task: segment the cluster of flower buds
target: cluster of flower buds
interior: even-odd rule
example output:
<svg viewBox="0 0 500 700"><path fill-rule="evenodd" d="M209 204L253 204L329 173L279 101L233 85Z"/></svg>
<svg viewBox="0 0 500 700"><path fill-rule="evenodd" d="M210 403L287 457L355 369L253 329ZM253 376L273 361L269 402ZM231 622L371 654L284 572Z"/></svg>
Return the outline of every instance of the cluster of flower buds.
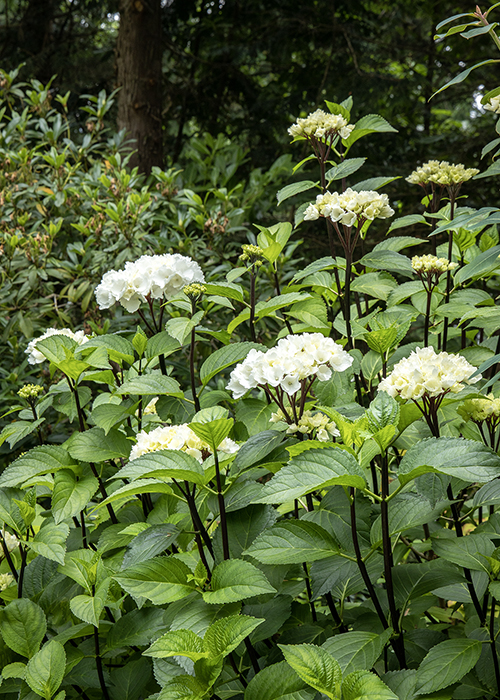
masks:
<svg viewBox="0 0 500 700"><path fill-rule="evenodd" d="M4 574L0 574L0 592L5 590L6 589L14 582L14 578L12 574L10 573L2 573Z"/></svg>
<svg viewBox="0 0 500 700"><path fill-rule="evenodd" d="M381 194L375 191L362 191L358 192L348 187L343 193L336 192L332 193L328 192L317 196L315 203L311 203L306 209L304 215L304 220L315 220L321 217L328 218L333 222L339 222L346 226L362 225L367 220L373 220L377 218L387 218L393 215L394 211L390 206L387 194Z"/></svg>
<svg viewBox="0 0 500 700"><path fill-rule="evenodd" d="M399 396L403 399L419 400L423 397L437 397L449 392L457 393L463 389L466 384L473 384L481 379L481 375L471 376L476 372L476 368L469 363L462 356L443 352L437 354L432 347L418 348L412 352L409 357L403 359L395 365L393 370L378 386L378 391L384 391L393 397Z"/></svg>
<svg viewBox="0 0 500 700"><path fill-rule="evenodd" d="M29 384L25 384L17 393L19 397L24 399L31 403L34 400L43 392L43 388L41 385Z"/></svg>
<svg viewBox="0 0 500 700"><path fill-rule="evenodd" d="M43 334L29 343L25 352L28 356L28 362L33 365L42 363L46 360L45 356L36 348L38 342L54 335L63 335L68 337L75 341L79 345L85 343L90 338L82 331L74 332L67 328L61 329L56 329L50 328Z"/></svg>
<svg viewBox="0 0 500 700"><path fill-rule="evenodd" d="M105 273L95 291L96 298L100 309L106 309L118 302L129 312L134 313L147 298L156 299L162 298L171 299L178 295L185 287L195 282L203 283L205 279L200 266L190 258L179 254L165 254L150 256L144 255L134 262L127 262L124 269L120 271L112 270Z"/></svg>
<svg viewBox="0 0 500 700"><path fill-rule="evenodd" d="M430 160L412 172L405 180L411 184L425 185L430 183L445 186L449 186L458 185L469 180L477 174L480 170L473 168L466 169L463 164L451 164L447 161Z"/></svg>
<svg viewBox="0 0 500 700"><path fill-rule="evenodd" d="M210 446L195 435L187 423L182 425L160 426L150 432L142 431L136 435L136 443L133 447L130 456L131 461L147 453L162 450L179 450L185 452L201 462L212 452ZM221 453L230 454L236 453L239 447L231 438L225 438L216 450Z"/></svg>
<svg viewBox="0 0 500 700"><path fill-rule="evenodd" d="M244 244L242 247L243 253L239 256L239 260L244 263L248 263L250 265L255 265L256 267L260 267L264 258L264 253L263 249L258 246L250 244Z"/></svg>
<svg viewBox="0 0 500 700"><path fill-rule="evenodd" d="M263 386L278 387L289 395L297 393L301 388L301 382L310 378L325 381L330 378L333 370L340 372L345 370L351 366L353 359L343 348L332 339L324 336L320 333L305 333L298 335L290 335L279 340L277 346L264 352L252 349L243 362L237 365L230 375L230 380L226 388L232 392L234 398L239 398L252 388Z"/></svg>
<svg viewBox="0 0 500 700"><path fill-rule="evenodd" d="M432 255L425 255L421 256L416 256L412 257L411 264L414 271L421 275L435 275L439 276L447 271L455 269L458 265L458 263L448 261L446 258L438 258Z"/></svg>
<svg viewBox="0 0 500 700"><path fill-rule="evenodd" d="M313 137L320 140L325 140L330 137L338 134L343 139L347 139L354 128L354 124L348 124L347 120L340 115L328 113L321 109L317 109L305 118L298 118L296 122L288 129L288 133L295 138L309 138Z"/></svg>
<svg viewBox="0 0 500 700"><path fill-rule="evenodd" d="M11 552L15 550L19 545L19 539L13 534L5 530L2 530L1 535L8 551ZM2 554L2 550L0 547L0 557Z"/></svg>
<svg viewBox="0 0 500 700"><path fill-rule="evenodd" d="M183 288L183 293L189 298L194 300L198 300L206 292L206 288L203 284L193 283Z"/></svg>
<svg viewBox="0 0 500 700"><path fill-rule="evenodd" d="M286 433L291 434L298 432L302 434L307 434L322 442L326 442L333 437L339 437L340 433L337 428L335 422L331 421L326 415L320 412L315 412L308 410L303 413L297 424L296 422L288 425ZM279 408L278 411L272 414L270 420L271 423L277 423L286 420L284 413Z"/></svg>
<svg viewBox="0 0 500 700"><path fill-rule="evenodd" d="M480 398L468 399L457 409L464 419L479 423L486 421L496 425L500 420L500 398L495 398L493 394L488 394L485 398Z"/></svg>

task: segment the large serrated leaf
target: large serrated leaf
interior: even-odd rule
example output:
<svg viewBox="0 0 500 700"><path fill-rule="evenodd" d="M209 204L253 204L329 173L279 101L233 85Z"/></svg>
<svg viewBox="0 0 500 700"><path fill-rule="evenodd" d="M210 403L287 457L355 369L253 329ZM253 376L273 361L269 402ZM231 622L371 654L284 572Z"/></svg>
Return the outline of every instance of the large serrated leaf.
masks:
<svg viewBox="0 0 500 700"><path fill-rule="evenodd" d="M321 648L310 644L300 644L296 645L279 645L287 662L302 680L316 690L326 695L332 699L337 697L342 677L342 672L338 663L328 652Z"/></svg>
<svg viewBox="0 0 500 700"><path fill-rule="evenodd" d="M21 598L11 602L3 609L0 621L0 632L6 645L15 652L25 657L30 658L37 652L46 632L47 626L44 612L37 604L26 598Z"/></svg>
<svg viewBox="0 0 500 700"><path fill-rule="evenodd" d="M322 449L312 449L293 457L289 464L285 465L270 481L265 484L263 491L256 502L263 503L285 503L315 490L334 485L352 486L358 488L363 488L366 482L362 471L356 459L345 450L335 447L327 447Z"/></svg>
<svg viewBox="0 0 500 700"><path fill-rule="evenodd" d="M314 692L295 672L285 660L266 667L251 679L245 691L244 700L310 700Z"/></svg>
<svg viewBox="0 0 500 700"><path fill-rule="evenodd" d="M322 644L322 648L337 660L344 675L353 671L368 670L372 668L388 642L393 630L388 629L381 635L369 632L355 631L348 632L340 635L335 635Z"/></svg>
<svg viewBox="0 0 500 700"><path fill-rule="evenodd" d="M222 656L226 656L230 653L254 630L266 620L244 615L234 615L223 618L212 623L206 632L203 641L203 645L207 655L213 657Z"/></svg>
<svg viewBox="0 0 500 700"><path fill-rule="evenodd" d="M176 396L182 398L183 394L177 381L170 377L157 372L146 375L138 376L131 379L127 380L117 389L116 393L123 395L133 395L137 396L150 395L154 396L167 395Z"/></svg>
<svg viewBox="0 0 500 700"><path fill-rule="evenodd" d="M55 472L64 467L70 467L75 464L74 460L70 456L65 448L53 445L43 445L34 448L20 457L7 467L0 477L0 487L15 487L36 476Z"/></svg>
<svg viewBox="0 0 500 700"><path fill-rule="evenodd" d="M127 479L133 481L143 478L155 479L153 478L169 479L173 478L190 481L202 485L205 481L205 475L202 467L196 459L184 452L177 450L158 450L143 455L133 460L116 474L114 478Z"/></svg>
<svg viewBox="0 0 500 700"><path fill-rule="evenodd" d="M261 533L247 550L245 554L254 558L264 564L289 564L300 563L304 561L315 561L329 557L338 551L338 546L335 540L326 530L315 523L304 521L285 521L277 524Z"/></svg>
<svg viewBox="0 0 500 700"><path fill-rule="evenodd" d="M276 589L270 584L263 572L249 562L239 559L233 559L222 562L216 566L212 573L211 590L203 593L204 601L211 604L222 604L240 601L252 597L270 593L275 593Z"/></svg>
<svg viewBox="0 0 500 700"><path fill-rule="evenodd" d="M114 577L121 587L135 598L146 598L156 605L161 605L182 599L194 591L196 583L187 580L191 572L187 565L177 559L161 557L134 566Z"/></svg>
<svg viewBox="0 0 500 700"><path fill-rule="evenodd" d="M480 656L482 645L480 641L469 639L450 639L434 646L425 657L417 671L416 689L418 696L427 693L431 693L456 683L474 667Z"/></svg>
<svg viewBox="0 0 500 700"><path fill-rule="evenodd" d="M38 695L48 699L52 698L54 694L58 689L64 676L66 664L66 655L63 645L56 641L51 640L34 656L30 660L27 665L25 679L30 688Z"/></svg>
<svg viewBox="0 0 500 700"><path fill-rule="evenodd" d="M211 354L203 364L200 370L200 379L203 385L209 383L210 379L223 370L243 360L247 356L251 349L265 351L265 347L259 344L251 342L243 342L239 343L234 343L220 348Z"/></svg>
<svg viewBox="0 0 500 700"><path fill-rule="evenodd" d="M115 429L110 429L107 435L102 428L95 427L84 432L73 435L68 446L68 451L73 458L87 462L101 462L112 459L125 458L129 456L132 445L125 434Z"/></svg>
<svg viewBox="0 0 500 700"><path fill-rule="evenodd" d="M88 502L94 495L98 488L98 481L93 475L86 475L78 480L73 471L64 469L55 473L54 480L54 488L52 496L52 513L55 523L57 524L66 519L74 516L84 509Z"/></svg>

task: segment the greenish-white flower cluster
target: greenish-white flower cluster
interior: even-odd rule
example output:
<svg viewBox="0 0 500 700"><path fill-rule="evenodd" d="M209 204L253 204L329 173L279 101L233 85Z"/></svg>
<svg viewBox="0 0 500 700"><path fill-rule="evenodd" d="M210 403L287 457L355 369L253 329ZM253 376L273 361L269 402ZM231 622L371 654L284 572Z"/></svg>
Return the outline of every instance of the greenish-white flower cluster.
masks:
<svg viewBox="0 0 500 700"><path fill-rule="evenodd" d="M4 574L0 574L0 591L4 591L6 589L14 582L14 578L12 574L10 573L2 573Z"/></svg>
<svg viewBox="0 0 500 700"><path fill-rule="evenodd" d="M296 122L288 129L288 133L294 137L313 137L317 139L324 139L337 134L343 139L347 139L354 128L354 124L348 124L347 120L340 115L328 113L321 109L317 109L305 118L298 118Z"/></svg>
<svg viewBox="0 0 500 700"><path fill-rule="evenodd" d="M420 274L435 274L439 275L454 269L458 266L458 263L448 261L446 258L438 258L432 255L424 255L422 256L416 256L412 257L411 264L414 271Z"/></svg>
<svg viewBox="0 0 500 700"><path fill-rule="evenodd" d="M63 335L68 337L75 341L79 345L85 343L90 338L82 331L74 332L67 328L59 329L50 328L38 338L31 340L25 352L28 356L28 362L33 365L42 363L46 360L45 356L36 348L38 342L54 335Z"/></svg>
<svg viewBox="0 0 500 700"><path fill-rule="evenodd" d="M11 552L15 550L19 545L19 539L14 535L5 530L1 533L6 546L8 551ZM2 553L0 548L0 555Z"/></svg>
<svg viewBox="0 0 500 700"><path fill-rule="evenodd" d="M393 215L394 211L390 206L387 194L381 194L375 191L362 191L358 192L348 187L343 193L333 192L327 192L317 196L315 203L311 203L306 209L304 215L304 220L315 220L321 217L330 218L332 222L339 222L347 226L351 226L362 223L366 220L373 220L377 218L387 218Z"/></svg>
<svg viewBox="0 0 500 700"><path fill-rule="evenodd" d="M493 394L489 394L484 398L467 399L458 409L459 413L467 420L471 420L478 423L485 421L489 421L495 423L500 420L500 398L495 398Z"/></svg>
<svg viewBox="0 0 500 700"><path fill-rule="evenodd" d="M339 437L340 433L336 426L335 422L330 420L326 415L320 412L315 412L307 409L297 423L288 424L287 434L293 434L297 432L313 436L319 441L325 442L331 439L331 437ZM277 409L279 410L271 415L270 422L275 423L285 421L285 416L281 409Z"/></svg>
<svg viewBox="0 0 500 700"><path fill-rule="evenodd" d="M204 285L197 283L192 283L183 288L183 292L186 296L194 298L202 295L206 292L206 288Z"/></svg>
<svg viewBox="0 0 500 700"><path fill-rule="evenodd" d="M444 186L458 185L469 180L477 174L480 170L473 168L468 169L462 164L451 164L447 161L430 160L413 171L405 180L411 184L418 184L423 185L432 183Z"/></svg>
<svg viewBox="0 0 500 700"><path fill-rule="evenodd" d="M185 452L201 462L212 452L209 445L198 437L191 429L187 423L182 425L160 426L150 432L142 431L136 435L137 442L133 447L130 456L131 462L144 454L160 450L179 450ZM225 438L216 450L221 453L232 454L240 448L231 438Z"/></svg>
<svg viewBox="0 0 500 700"><path fill-rule="evenodd" d="M39 394L43 392L43 387L40 385L30 384L26 384L17 392L18 396L23 399L28 400L37 398Z"/></svg>
<svg viewBox="0 0 500 700"><path fill-rule="evenodd" d="M298 335L290 335L279 340L277 345L265 352L252 349L243 362L237 365L230 375L230 380L226 388L232 392L234 398L239 398L252 388L268 385L274 388L278 387L290 396L301 390L301 381L310 378L316 378L320 381L325 381L330 378L333 370L340 372L351 366L353 359L343 348L332 339L324 336L320 333L305 333Z"/></svg>
<svg viewBox="0 0 500 700"><path fill-rule="evenodd" d="M500 95L495 95L497 96L492 97L487 103L483 105L484 109L491 111L496 114L500 114Z"/></svg>
<svg viewBox="0 0 500 700"><path fill-rule="evenodd" d="M417 400L423 397L436 397L448 392L457 393L467 384L473 384L481 379L481 375L470 378L476 372L476 368L466 361L464 357L446 352L436 353L432 346L423 348L417 348L406 358L397 363L389 376L381 381L378 387L378 391L385 391L394 398L399 396L403 399L410 399Z"/></svg>

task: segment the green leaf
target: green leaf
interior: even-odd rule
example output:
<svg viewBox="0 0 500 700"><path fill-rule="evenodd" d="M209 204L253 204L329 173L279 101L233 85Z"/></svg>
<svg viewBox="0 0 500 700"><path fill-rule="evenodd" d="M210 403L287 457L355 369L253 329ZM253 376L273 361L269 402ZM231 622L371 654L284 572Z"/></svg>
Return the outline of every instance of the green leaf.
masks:
<svg viewBox="0 0 500 700"><path fill-rule="evenodd" d="M104 334L106 335L97 336L93 338L89 338L83 346L80 346L79 351L81 352L80 348L87 349L94 347L105 347L110 359L120 364L124 361L128 364L133 364L134 360L134 348L132 344L122 336L111 334Z"/></svg>
<svg viewBox="0 0 500 700"><path fill-rule="evenodd" d="M375 191L400 178L399 175L395 177L375 177L366 179L355 184L351 187L354 191L359 192L364 190L368 190Z"/></svg>
<svg viewBox="0 0 500 700"><path fill-rule="evenodd" d="M296 273L295 274L292 281L296 282L309 276L322 271L331 269L338 266L337 261L333 258L328 256L319 259L308 265L302 270Z"/></svg>
<svg viewBox="0 0 500 700"><path fill-rule="evenodd" d="M350 116L350 108L347 107L347 101L341 104L339 104L325 100L325 102L331 114L336 114L340 115L349 122ZM352 107L352 101L351 104Z"/></svg>
<svg viewBox="0 0 500 700"><path fill-rule="evenodd" d="M451 539L436 536L432 538L433 548L437 555L450 562L475 571L482 571L489 572L489 568L487 557L491 556L495 549L495 547L487 535L480 533L472 533L464 537Z"/></svg>
<svg viewBox="0 0 500 700"><path fill-rule="evenodd" d="M476 64L463 71L456 76L448 82L433 94L430 99L431 99L444 90L451 86L459 83L464 81L469 75L472 71L487 64L499 62L498 59L489 59Z"/></svg>
<svg viewBox="0 0 500 700"><path fill-rule="evenodd" d="M147 687L150 683L152 674L151 663L145 658L141 658L134 660L128 659L124 666L112 669L110 676L112 685L109 688L110 696L111 700L136 700L147 695Z"/></svg>
<svg viewBox="0 0 500 700"><path fill-rule="evenodd" d="M163 354L165 358L178 350L181 346L178 340L171 337L166 331L162 331L159 333L155 334L152 338L148 339L146 349L146 356L149 360Z"/></svg>
<svg viewBox="0 0 500 700"><path fill-rule="evenodd" d="M305 561L313 562L330 556L338 551L338 545L332 536L324 529L315 523L300 520L298 521L283 521L267 529L256 538L250 547L246 550L245 554L264 564L293 564Z"/></svg>
<svg viewBox="0 0 500 700"><path fill-rule="evenodd" d="M66 548L65 543L69 533L69 528L67 524L63 523L57 524L51 520L47 520L36 534L34 538L25 543L31 550L44 557L62 564L64 563Z"/></svg>
<svg viewBox="0 0 500 700"><path fill-rule="evenodd" d="M41 424L45 422L45 418L39 418L39 419L31 421L16 420L15 422L8 425L4 428L0 434L0 445L7 441L11 449L28 435L34 432Z"/></svg>
<svg viewBox="0 0 500 700"><path fill-rule="evenodd" d="M481 654L482 642L472 639L450 639L434 646L424 658L418 669L417 674L416 690L418 694L431 693L456 683L474 667Z"/></svg>
<svg viewBox="0 0 500 700"><path fill-rule="evenodd" d="M374 272L361 275L354 280L351 285L351 290L379 299L386 301L390 293L398 287L394 278L388 272Z"/></svg>
<svg viewBox="0 0 500 700"><path fill-rule="evenodd" d="M188 675L180 675L172 680L168 681L159 694L156 700L206 700L207 686L196 678Z"/></svg>
<svg viewBox="0 0 500 700"><path fill-rule="evenodd" d="M106 435L115 425L121 423L134 414L140 403L130 401L123 401L119 404L109 403L100 404L93 408L91 416L93 421L99 427L103 429Z"/></svg>
<svg viewBox="0 0 500 700"><path fill-rule="evenodd" d="M391 635L393 630L389 629L380 635L371 632L355 631L348 632L340 635L335 635L322 644L322 648L335 658L339 664L344 675L353 671L368 670L372 668L381 654Z"/></svg>
<svg viewBox="0 0 500 700"><path fill-rule="evenodd" d="M102 428L95 427L84 432L73 435L68 447L68 451L71 456L76 459L87 462L103 462L111 459L128 458L132 446L130 441L126 438L125 434L116 429L112 429L106 434Z"/></svg>
<svg viewBox="0 0 500 700"><path fill-rule="evenodd" d="M326 448L308 450L294 457L269 481L265 485L262 493L259 497L257 503L285 503L318 489L334 485L352 486L358 488L363 488L366 484L363 472L355 458L346 451L337 447L324 447Z"/></svg>
<svg viewBox="0 0 500 700"><path fill-rule="evenodd" d="M388 132L396 133L397 131L384 119L381 116L374 114L363 116L355 125L355 127L348 138L343 140L343 142L348 149L358 140L363 137L372 133L379 132L379 133Z"/></svg>
<svg viewBox="0 0 500 700"><path fill-rule="evenodd" d="M318 183L311 181L307 180L289 184L284 187L277 192L277 196L278 204L279 205L284 201L295 195L309 190L317 186Z"/></svg>
<svg viewBox="0 0 500 700"><path fill-rule="evenodd" d="M153 558L164 551L174 543L180 534L180 530L174 525L166 523L154 525L139 533L131 542L124 556L122 564L122 569L126 569L134 565Z"/></svg>
<svg viewBox="0 0 500 700"><path fill-rule="evenodd" d="M65 448L53 445L43 445L32 449L28 452L21 456L5 469L0 476L0 487L13 487L20 485L36 476L52 473L66 467L71 467L76 464Z"/></svg>
<svg viewBox="0 0 500 700"><path fill-rule="evenodd" d="M312 692L301 678L300 678L285 660L277 663L267 666L251 679L245 691L244 700L310 700Z"/></svg>
<svg viewBox="0 0 500 700"><path fill-rule="evenodd" d="M182 599L194 591L195 585L193 581L188 581L188 577L191 573L190 569L182 562L171 557L161 557L134 566L113 577L125 591L136 598L146 598L156 605L161 605Z"/></svg>
<svg viewBox="0 0 500 700"><path fill-rule="evenodd" d="M428 499L413 493L405 493L397 495L391 502L389 509L389 532L391 536L428 522L435 516L434 509ZM370 535L372 546L379 546L382 541L382 533L381 520L380 515L373 523Z"/></svg>
<svg viewBox="0 0 500 700"><path fill-rule="evenodd" d="M174 656L183 656L195 661L208 656L207 651L204 646L203 641L198 635L191 631L186 629L170 630L158 639L143 653L154 658L168 658Z"/></svg>
<svg viewBox="0 0 500 700"><path fill-rule="evenodd" d="M124 382L116 391L117 394L123 395L130 394L136 396L152 395L153 396L170 395L182 398L183 394L177 381L168 376L164 376L159 372L153 372L149 374L135 377Z"/></svg>
<svg viewBox="0 0 500 700"><path fill-rule="evenodd" d="M256 464L264 459L276 448L283 442L283 435L277 431L271 430L266 430L252 436L240 448L232 464L232 472L238 473Z"/></svg>
<svg viewBox="0 0 500 700"><path fill-rule="evenodd" d="M132 343L139 357L142 357L146 349L148 341L147 337L140 327L138 327L137 331L132 340Z"/></svg>
<svg viewBox="0 0 500 700"><path fill-rule="evenodd" d="M386 270L390 272L396 272L408 277L412 277L414 273L411 265L411 261L406 257L394 251L383 249L374 250L364 256L359 260L359 264L370 268L374 268L380 270Z"/></svg>
<svg viewBox="0 0 500 700"><path fill-rule="evenodd" d="M96 510L106 505L123 499L128 500L134 500L134 496L145 493L168 494L172 494L172 488L167 484L159 479L141 479L131 483L126 484L112 493L112 494L98 504L95 509Z"/></svg>
<svg viewBox="0 0 500 700"><path fill-rule="evenodd" d="M356 671L347 675L342 684L342 696L344 700L399 700L398 698L382 680L373 673L366 671Z"/></svg>
<svg viewBox="0 0 500 700"><path fill-rule="evenodd" d="M239 285L231 283L223 283L213 284L205 283L206 290L206 294L220 296L240 302L244 302L244 295L242 287Z"/></svg>
<svg viewBox="0 0 500 700"><path fill-rule="evenodd" d="M27 665L25 678L26 682L32 690L46 700L50 700L58 689L64 677L66 662L66 656L63 645L56 641L52 640L47 643L36 655L31 658Z"/></svg>
<svg viewBox="0 0 500 700"><path fill-rule="evenodd" d="M16 662L5 665L2 669L2 679L17 678L24 679L26 672L26 664L19 662Z"/></svg>
<svg viewBox="0 0 500 700"><path fill-rule="evenodd" d="M306 293L294 292L293 293L283 294L272 298L266 302L257 302L255 314L257 319L273 315L275 311L276 311L292 304L310 299L310 294ZM228 326L228 332L231 325Z"/></svg>
<svg viewBox="0 0 500 700"><path fill-rule="evenodd" d="M28 658L32 657L38 650L46 632L47 626L44 612L37 604L26 598L22 598L13 601L3 608L0 619L0 632L6 645L16 653Z"/></svg>
<svg viewBox="0 0 500 700"><path fill-rule="evenodd" d="M456 272L454 278L455 284L461 284L467 280L482 277L489 274L500 267L500 262L499 258L500 252L500 244L481 253L468 264Z"/></svg>
<svg viewBox="0 0 500 700"><path fill-rule="evenodd" d="M386 392L379 391L366 412L367 419L371 430L376 431L380 430L389 425L398 425L400 416L400 407L396 400Z"/></svg>
<svg viewBox="0 0 500 700"><path fill-rule="evenodd" d="M217 449L222 442L230 433L233 427L234 421L232 418L222 418L210 421L205 423L195 422L191 422L189 426L198 438L206 442L210 447L212 452Z"/></svg>
<svg viewBox="0 0 500 700"><path fill-rule="evenodd" d="M346 159L326 172L326 178L329 182L345 178L352 174L361 168L367 158L353 158L351 159Z"/></svg>
<svg viewBox="0 0 500 700"><path fill-rule="evenodd" d="M170 336L178 340L181 345L185 344L186 339L190 336L191 332L203 318L203 311L199 311L191 318L184 317L172 318L166 323L166 329Z"/></svg>
<svg viewBox="0 0 500 700"><path fill-rule="evenodd" d="M106 638L106 644L109 649L133 645L142 646L150 643L153 638L157 637L159 632L165 629L164 614L155 607L144 607L141 609L136 609L124 614L114 625L112 625Z"/></svg>
<svg viewBox="0 0 500 700"><path fill-rule="evenodd" d="M323 693L332 699L338 697L342 676L341 669L337 661L333 658L323 649L310 644L298 644L296 645L278 645L282 651L287 662L302 680L319 692Z"/></svg>
<svg viewBox="0 0 500 700"><path fill-rule="evenodd" d="M98 488L98 481L94 476L88 475L83 477L78 480L74 472L66 469L62 469L54 474L54 488L52 496L52 507L51 511L55 522L57 524L68 518L75 516L84 508L94 495Z"/></svg>
<svg viewBox="0 0 500 700"><path fill-rule="evenodd" d="M500 476L500 457L489 448L475 440L468 440L457 438L441 437L443 438L429 438L422 440L408 450L402 460L399 468L398 477L401 484L405 484L421 474L432 472L438 472L450 475L471 483L477 482L484 483Z"/></svg>
<svg viewBox="0 0 500 700"><path fill-rule="evenodd" d="M233 615L217 620L211 624L204 636L203 643L207 656L211 657L226 656L230 653L247 637L260 625L266 620L244 615Z"/></svg>
<svg viewBox="0 0 500 700"><path fill-rule="evenodd" d="M147 453L133 460L116 474L114 478L134 480L142 478L178 479L187 480L193 483L205 484L205 474L203 468L195 458L182 451L174 450L159 450Z"/></svg>
<svg viewBox="0 0 500 700"><path fill-rule="evenodd" d="M398 218L392 221L387 233L390 233L391 231L412 226L418 223L429 225L425 217L419 214L414 214Z"/></svg>
<svg viewBox="0 0 500 700"><path fill-rule="evenodd" d="M275 588L271 586L265 575L251 563L240 559L233 559L222 562L216 566L212 573L211 590L203 592L203 598L206 603L213 604L222 604L240 601L252 597L276 592Z"/></svg>
<svg viewBox="0 0 500 700"><path fill-rule="evenodd" d="M201 367L200 372L200 380L204 386L217 374L223 370L245 359L251 349L261 350L265 350L265 347L259 344L250 342L243 342L241 343L234 343L223 347L210 354Z"/></svg>
<svg viewBox="0 0 500 700"><path fill-rule="evenodd" d="M111 580L107 577L96 587L95 594L92 596L86 594L78 595L70 600L70 608L73 614L80 619L98 628L100 616L107 600L109 587Z"/></svg>

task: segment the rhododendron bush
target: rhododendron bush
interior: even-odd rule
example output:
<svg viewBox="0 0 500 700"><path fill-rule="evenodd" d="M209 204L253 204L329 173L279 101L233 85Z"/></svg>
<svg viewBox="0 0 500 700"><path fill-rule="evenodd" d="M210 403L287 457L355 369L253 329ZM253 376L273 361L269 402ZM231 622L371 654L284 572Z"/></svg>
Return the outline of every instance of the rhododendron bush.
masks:
<svg viewBox="0 0 500 700"><path fill-rule="evenodd" d="M31 374L5 412L0 438L7 464L0 476L0 694L7 699L166 700L340 700L491 699L500 697L500 349L498 201L476 210L467 199L467 182L497 173L496 164L478 168L432 159L399 176L422 188L421 211L398 218L399 205L381 190L392 178L361 179L363 140L375 133L389 139L393 129L381 115L358 116L351 98L297 118L288 133L308 154L278 193L278 203L294 203L294 221L264 226L258 220L227 267L217 253L196 256L180 246L134 244L94 275L90 305L105 321L80 328L49 322L22 345ZM324 237L329 255L309 262L289 259L309 230ZM500 44L493 24L478 10L470 14L471 32L482 26ZM373 247L370 227L383 227L384 237ZM493 89L484 118L499 110Z"/></svg>

